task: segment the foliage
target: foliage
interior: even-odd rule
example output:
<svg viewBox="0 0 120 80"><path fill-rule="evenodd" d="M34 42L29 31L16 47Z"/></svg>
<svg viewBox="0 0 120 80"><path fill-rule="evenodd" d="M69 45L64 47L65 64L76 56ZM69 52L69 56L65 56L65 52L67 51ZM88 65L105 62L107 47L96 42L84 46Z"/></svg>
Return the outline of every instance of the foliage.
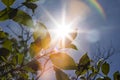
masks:
<svg viewBox="0 0 120 80"><path fill-rule="evenodd" d="M105 59L101 60L101 58L96 61L92 60L87 53L83 54L79 60L79 62L78 63L74 61L74 60L69 54L69 53L61 51L61 49L66 49L66 48L70 49L71 48L77 50L78 50L76 46L72 43L75 38L76 38L77 34L77 32L70 34L73 40L70 40L66 39L65 43L65 47L61 46L57 51L53 49L52 50L50 45L51 41L51 37L49 31L48 31L46 26L40 22L37 22L34 26L33 22L32 17L26 12L21 9L20 8L24 6L25 7L28 9L31 9L34 14L36 7L38 6L34 3L39 0L25 0L25 2L21 3L21 5L15 8L12 7L12 6L16 0L1 0L2 3L6 6L5 9L1 10L0 13L0 21L12 20L17 23L18 23L20 28L21 28L21 34L17 35L16 34L17 38L15 38L12 34L12 36L8 33L4 31L1 30L0 33L0 80L12 80L10 79L19 80L31 80L38 79L46 72L50 69L54 70L56 76L56 80L79 80L77 79L84 80L112 80L112 77L109 77L110 67L110 65ZM120 72L118 71L116 71L113 75L114 80L120 80ZM70 70L74 72L76 76L71 78L65 72L65 70ZM29 29L24 26L27 26L31 28L33 27L33 28L37 27L36 28L32 34ZM13 32L9 26L8 28L15 34L15 32ZM40 74L37 74L37 71L40 71ZM48 63L53 65L48 66ZM31 41L32 38L33 40L33 42L29 42ZM94 62L94 66L93 64Z"/></svg>
<svg viewBox="0 0 120 80"><path fill-rule="evenodd" d="M27 44L24 40L23 42L21 38L20 41L18 41L14 38L9 36L6 32L0 31L0 36L1 34L0 39L0 47L1 45L0 52L0 79L6 80L9 79L14 79L12 78L17 79L28 79L28 72L24 67L26 63L25 60L26 62L25 56L27 55L28 49ZM21 73L24 73L24 76L22 76L23 74Z"/></svg>
<svg viewBox="0 0 120 80"><path fill-rule="evenodd" d="M0 13L0 21L4 21L10 19L11 19L16 22L20 24L22 24L26 26L33 27L33 22L32 18L29 14L22 10L20 8L24 6L32 10L33 14L34 12L34 11L37 7L37 6L34 2L38 0L27 0L24 2L20 4L22 5L15 7L17 8L13 8L12 5L14 5L14 2L18 0L1 0L2 3L6 6L5 9L1 10Z"/></svg>
<svg viewBox="0 0 120 80"><path fill-rule="evenodd" d="M50 58L53 64L61 69L68 70L75 70L77 68L76 65L76 64L72 58L73 57L71 57L65 53L55 53L57 54L52 54L51 53Z"/></svg>

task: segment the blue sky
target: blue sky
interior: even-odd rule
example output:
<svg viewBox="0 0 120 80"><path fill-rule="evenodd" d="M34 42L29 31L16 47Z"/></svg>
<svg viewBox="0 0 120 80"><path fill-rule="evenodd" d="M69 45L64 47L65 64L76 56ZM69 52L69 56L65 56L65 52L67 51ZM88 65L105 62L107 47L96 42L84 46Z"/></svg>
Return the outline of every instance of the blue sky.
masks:
<svg viewBox="0 0 120 80"><path fill-rule="evenodd" d="M73 9L68 10L69 8L66 10L68 12L66 13L69 19L70 16L70 19L77 15L78 18L79 14L81 15L77 25L78 29L83 30L88 30L85 32L89 32L86 34L87 33L78 34L78 36L76 40L75 41L75 45L76 43L79 50L80 51L76 51L75 50L76 54L69 54L72 55L77 61L80 55L81 56L84 52L88 52L90 55L91 57L96 50L96 45L99 44L100 44L101 47L106 47L104 48L109 49L112 41L112 45L116 50L116 54L113 55L109 60L109 62L113 62L111 64L111 72L114 71L119 70L120 72L120 62L119 64L120 50L119 52L120 48L120 0L98 0L99 3L102 7L105 13L106 17L106 19L104 19L100 13L93 7L90 6L84 1L82 2L89 6L86 7L87 8L83 8L84 6L85 5L79 6L78 12L75 13L75 16L71 11L71 10L75 10ZM40 20L47 25L48 28L52 28L50 27L54 25L53 24L51 21L51 20L44 11L43 8L49 12L56 20L59 18L60 18L63 7L63 3L64 4L71 6L69 0L41 0L41 1L36 4L38 4L38 8L36 9L35 16L32 17L36 20ZM4 26L5 23L0 22L0 26ZM0 10L3 9L3 4L2 6L0 2ZM72 13L70 15L69 11L70 12ZM83 13L81 12L82 10L83 12ZM9 23L9 21L6 22ZM80 14L79 12L80 9ZM72 1L74 2L74 0ZM88 9L89 7L89 11ZM75 0L76 1L78 0ZM85 14L87 15L84 15Z"/></svg>

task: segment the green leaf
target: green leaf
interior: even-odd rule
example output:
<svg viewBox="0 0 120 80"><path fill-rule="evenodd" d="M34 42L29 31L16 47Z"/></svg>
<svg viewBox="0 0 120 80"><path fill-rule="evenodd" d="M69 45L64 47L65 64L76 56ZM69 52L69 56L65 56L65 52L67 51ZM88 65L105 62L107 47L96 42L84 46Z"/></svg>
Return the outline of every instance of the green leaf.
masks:
<svg viewBox="0 0 120 80"><path fill-rule="evenodd" d="M1 80L6 80L6 77L2 76Z"/></svg>
<svg viewBox="0 0 120 80"><path fill-rule="evenodd" d="M98 78L95 80L105 80L102 78Z"/></svg>
<svg viewBox="0 0 120 80"><path fill-rule="evenodd" d="M81 80L85 80L87 79L83 76L81 76L80 78Z"/></svg>
<svg viewBox="0 0 120 80"><path fill-rule="evenodd" d="M110 80L112 79L108 77L104 77L104 80Z"/></svg>
<svg viewBox="0 0 120 80"><path fill-rule="evenodd" d="M85 74L89 68L90 64L90 60L87 54L87 53L83 55L79 61L79 63L77 67L78 67L76 71L77 76L79 76Z"/></svg>
<svg viewBox="0 0 120 80"><path fill-rule="evenodd" d="M11 6L15 1L16 0L1 0L7 7Z"/></svg>
<svg viewBox="0 0 120 80"><path fill-rule="evenodd" d="M20 78L17 80L30 80L28 79L29 77L27 73L20 73L19 76L20 74Z"/></svg>
<svg viewBox="0 0 120 80"><path fill-rule="evenodd" d="M9 50L10 51L12 51L12 42L8 39L4 41L3 46L5 48Z"/></svg>
<svg viewBox="0 0 120 80"><path fill-rule="evenodd" d="M113 74L114 80L120 80L120 72L118 71L117 71Z"/></svg>
<svg viewBox="0 0 120 80"><path fill-rule="evenodd" d="M77 69L75 72L75 73L77 76L81 75L81 71L80 73Z"/></svg>
<svg viewBox="0 0 120 80"><path fill-rule="evenodd" d="M71 48L75 50L78 50L76 46L77 45L71 44L65 47L67 48Z"/></svg>
<svg viewBox="0 0 120 80"><path fill-rule="evenodd" d="M67 74L65 73L61 70L55 67L54 67L56 78L58 80L70 80Z"/></svg>
<svg viewBox="0 0 120 80"><path fill-rule="evenodd" d="M32 10L34 14L34 11L37 7L37 5L33 3L28 2L24 2L23 5L24 5L28 8L32 9Z"/></svg>
<svg viewBox="0 0 120 80"><path fill-rule="evenodd" d="M7 12L8 14L8 10L6 8L0 11L0 21L4 21L8 19L9 19Z"/></svg>
<svg viewBox="0 0 120 80"><path fill-rule="evenodd" d="M19 10L18 9L17 14L13 19L14 21L20 24L22 24L26 26L33 27L33 23L32 18L30 15L23 11L21 10Z"/></svg>
<svg viewBox="0 0 120 80"><path fill-rule="evenodd" d="M102 64L102 71L106 76L109 72L109 68L110 70L109 64L106 62Z"/></svg>
<svg viewBox="0 0 120 80"><path fill-rule="evenodd" d="M12 56L12 61L14 65L18 65L17 64L16 56L14 56L13 58Z"/></svg>
<svg viewBox="0 0 120 80"><path fill-rule="evenodd" d="M80 69L75 71L75 74L78 76L85 74L86 74L87 70L82 67Z"/></svg>
<svg viewBox="0 0 120 80"><path fill-rule="evenodd" d="M76 63L74 61L72 57L65 53L55 53L57 54L52 54L51 53L50 58L53 64L61 69L70 70L74 70L78 67L76 67Z"/></svg>
<svg viewBox="0 0 120 80"><path fill-rule="evenodd" d="M100 68L103 62L101 59L97 62L98 73L100 70Z"/></svg>
<svg viewBox="0 0 120 80"><path fill-rule="evenodd" d="M87 54L87 53L83 55L79 61L79 66L89 67L90 63L90 59L88 55Z"/></svg>
<svg viewBox="0 0 120 80"><path fill-rule="evenodd" d="M2 31L0 31L0 40L7 38L8 38L8 34Z"/></svg>
<svg viewBox="0 0 120 80"><path fill-rule="evenodd" d="M4 48L0 48L0 56L4 56L2 57L7 58L9 56L10 52L8 49ZM1 61L1 57L0 59Z"/></svg>
<svg viewBox="0 0 120 80"><path fill-rule="evenodd" d="M0 55L0 60L2 60L7 63L7 59L5 57L1 56Z"/></svg>
<svg viewBox="0 0 120 80"><path fill-rule="evenodd" d="M26 2L36 2L40 0L38 0L26 0Z"/></svg>
<svg viewBox="0 0 120 80"><path fill-rule="evenodd" d="M102 77L104 78L100 77L102 78L98 78L95 80L112 80L108 77Z"/></svg>
<svg viewBox="0 0 120 80"><path fill-rule="evenodd" d="M24 54L18 53L17 56L17 60L18 64L22 64L24 58Z"/></svg>
<svg viewBox="0 0 120 80"><path fill-rule="evenodd" d="M34 73L35 71L30 67L27 66L23 67L23 71L24 69L25 71Z"/></svg>
<svg viewBox="0 0 120 80"><path fill-rule="evenodd" d="M97 67L91 66L89 68L90 71L91 69L92 73L98 73L98 70L95 68Z"/></svg>

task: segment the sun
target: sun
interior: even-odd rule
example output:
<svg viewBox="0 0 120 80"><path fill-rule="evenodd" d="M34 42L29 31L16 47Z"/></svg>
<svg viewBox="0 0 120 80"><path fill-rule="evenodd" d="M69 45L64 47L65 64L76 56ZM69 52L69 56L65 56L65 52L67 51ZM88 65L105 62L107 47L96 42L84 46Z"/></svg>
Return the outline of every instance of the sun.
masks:
<svg viewBox="0 0 120 80"><path fill-rule="evenodd" d="M61 17L59 17L59 20L55 19L47 10L43 8L44 11L50 19L54 25L54 28L53 28L49 31L55 34L53 34L55 38L54 39L53 44L56 40L58 43L58 45L61 40L63 45L65 44L65 40L67 39L72 40L72 38L71 34L74 33L75 33L76 29L76 27L75 26L78 21L78 18L75 18L71 20L68 20L68 17L66 17L66 11L64 7L62 13Z"/></svg>
<svg viewBox="0 0 120 80"><path fill-rule="evenodd" d="M73 30L72 29L68 24L59 24L59 26L57 26L54 30L56 37L62 40L66 39L64 38L69 38L70 36L70 32L71 34Z"/></svg>
<svg viewBox="0 0 120 80"><path fill-rule="evenodd" d="M64 23L57 24L56 27L54 29L52 29L52 31L54 33L54 36L55 36L54 40L57 41L58 47L65 47L67 42L69 42L69 41L73 41L74 39L73 39L73 34L76 34L77 33L77 30L75 28L73 28L73 25L69 23L65 22ZM66 41L68 41L66 42Z"/></svg>

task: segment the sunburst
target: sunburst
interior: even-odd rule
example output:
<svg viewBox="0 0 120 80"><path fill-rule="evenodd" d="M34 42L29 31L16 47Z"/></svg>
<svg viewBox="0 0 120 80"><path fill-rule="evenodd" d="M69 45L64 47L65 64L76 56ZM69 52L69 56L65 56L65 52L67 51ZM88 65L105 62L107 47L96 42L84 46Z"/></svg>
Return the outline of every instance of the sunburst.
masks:
<svg viewBox="0 0 120 80"><path fill-rule="evenodd" d="M62 45L65 45L65 40L67 39L72 40L72 38L71 33L75 33L76 29L76 27L75 26L78 21L78 18L73 18L75 19L69 20L68 19L68 17L66 17L66 11L65 6L62 11L62 15L61 16L63 17L58 18L61 20L59 21L52 16L47 10L43 8L44 11L53 23L54 26L55 24L55 28L51 29L50 31L54 33L54 41L53 42L57 41L58 45L60 41L62 41ZM68 21L70 22L68 24Z"/></svg>

